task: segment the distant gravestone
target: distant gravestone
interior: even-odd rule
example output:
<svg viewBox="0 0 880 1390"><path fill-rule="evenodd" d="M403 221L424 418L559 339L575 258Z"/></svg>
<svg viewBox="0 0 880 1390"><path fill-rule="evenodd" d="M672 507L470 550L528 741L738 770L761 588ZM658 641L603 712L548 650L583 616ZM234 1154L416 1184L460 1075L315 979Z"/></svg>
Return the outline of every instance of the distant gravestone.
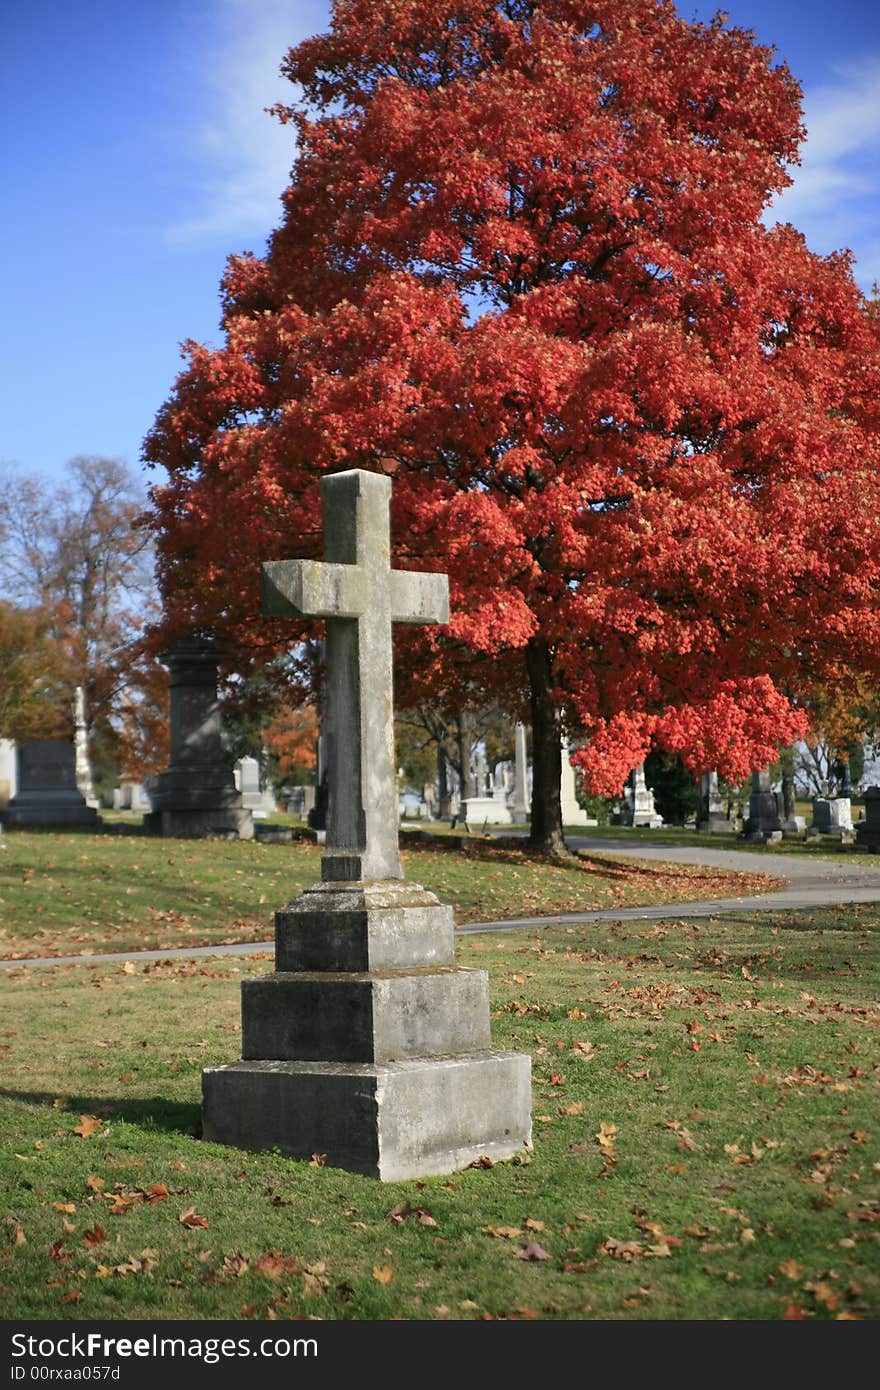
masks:
<svg viewBox="0 0 880 1390"><path fill-rule="evenodd" d="M77 785L88 805L96 808L99 803L94 791L91 767L88 750L88 736L85 709L85 695L83 687L76 687L74 705L74 738L76 779Z"/></svg>
<svg viewBox="0 0 880 1390"><path fill-rule="evenodd" d="M640 763L633 771L633 780L631 806L631 819L630 824L637 827L658 828L663 825L663 819L656 810L653 790L646 785L644 763Z"/></svg>
<svg viewBox="0 0 880 1390"><path fill-rule="evenodd" d="M13 740L0 738L0 812L2 812L15 794L17 774L16 767L16 746Z"/></svg>
<svg viewBox="0 0 880 1390"><path fill-rule="evenodd" d="M515 726L515 771L513 796L510 804L513 819L518 822L524 822L530 819L530 800L528 780L527 748L526 729L524 723L518 722Z"/></svg>
<svg viewBox="0 0 880 1390"><path fill-rule="evenodd" d="M169 669L171 702L169 767L158 776L151 800L153 809L143 817L146 832L169 837L245 839L253 838L253 821L250 811L245 809L235 783L232 766L223 749L221 717L217 691L219 655L216 645L209 639L185 639L160 658Z"/></svg>
<svg viewBox="0 0 880 1390"><path fill-rule="evenodd" d="M327 634L326 693L328 808L321 881L276 915L276 972L242 986L242 1061L203 1072L203 1131L205 1139L253 1150L275 1149L306 1160L319 1152L327 1164L393 1181L449 1172L483 1158L507 1158L530 1142L530 1059L525 1055L491 1049L487 973L455 968L452 911L419 885L404 881L399 852L392 695L392 622L432 623L448 621L447 576L393 570L390 563L389 478L357 470L322 478L326 562L284 561L264 565L264 611L267 615L325 617Z"/></svg>
<svg viewBox="0 0 880 1390"><path fill-rule="evenodd" d="M235 765L235 780L240 792L243 807L250 812L255 819L264 819L275 810L274 798L268 797L261 784L260 768L258 760L251 756L240 758Z"/></svg>
<svg viewBox="0 0 880 1390"><path fill-rule="evenodd" d="M853 831L850 797L824 797L813 799L813 827L821 833L830 835L845 836Z"/></svg>
<svg viewBox="0 0 880 1390"><path fill-rule="evenodd" d="M571 759L567 740L563 738L561 748L561 767L560 800L562 825L567 826L597 826L597 820L591 817L579 804L576 793L575 774Z"/></svg>
<svg viewBox="0 0 880 1390"><path fill-rule="evenodd" d="M867 787L864 794L864 817L858 823L855 830L855 834L857 843L875 853L880 849L880 786L874 784Z"/></svg>
<svg viewBox="0 0 880 1390"><path fill-rule="evenodd" d="M701 775L696 827L699 832L712 834L723 833L733 833L736 827L734 821L728 817L720 792L717 771L712 770Z"/></svg>
<svg viewBox="0 0 880 1390"><path fill-rule="evenodd" d="M100 821L95 808L87 805L76 781L76 756L74 743L63 740L38 740L20 744L17 754L17 790L7 807L3 818L7 826L35 826L63 828L98 828Z"/></svg>
<svg viewBox="0 0 880 1390"><path fill-rule="evenodd" d="M752 773L752 778L748 817L745 823L743 833L747 839L757 842L780 841L783 835L783 826L779 798L771 789L769 770L759 770Z"/></svg>

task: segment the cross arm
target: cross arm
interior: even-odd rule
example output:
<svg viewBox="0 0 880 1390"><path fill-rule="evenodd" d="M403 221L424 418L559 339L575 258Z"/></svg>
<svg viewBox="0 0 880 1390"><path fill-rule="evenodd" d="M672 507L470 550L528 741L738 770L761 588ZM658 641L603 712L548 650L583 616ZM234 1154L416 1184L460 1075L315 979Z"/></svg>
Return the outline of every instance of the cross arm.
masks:
<svg viewBox="0 0 880 1390"><path fill-rule="evenodd" d="M390 570L391 621L412 624L446 624L449 620L448 578L446 574Z"/></svg>
<svg viewBox="0 0 880 1390"><path fill-rule="evenodd" d="M262 567L262 611L266 616L279 617L301 616L354 618L362 615L365 607L366 587L364 574L359 566L306 560L265 562Z"/></svg>

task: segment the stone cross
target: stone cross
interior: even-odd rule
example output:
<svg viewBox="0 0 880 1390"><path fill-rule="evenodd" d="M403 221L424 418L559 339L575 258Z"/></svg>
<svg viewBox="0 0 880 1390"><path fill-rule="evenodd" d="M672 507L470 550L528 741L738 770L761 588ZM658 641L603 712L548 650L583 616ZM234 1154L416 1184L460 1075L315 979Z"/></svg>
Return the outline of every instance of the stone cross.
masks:
<svg viewBox="0 0 880 1390"><path fill-rule="evenodd" d="M448 576L391 569L389 507L392 483L388 477L356 469L321 478L324 519L324 562L304 560L277 561L263 564L263 613L276 617L321 617L326 619L326 720L329 797L325 853L322 862L323 881L401 880L395 771L392 684L392 623L448 623Z"/></svg>

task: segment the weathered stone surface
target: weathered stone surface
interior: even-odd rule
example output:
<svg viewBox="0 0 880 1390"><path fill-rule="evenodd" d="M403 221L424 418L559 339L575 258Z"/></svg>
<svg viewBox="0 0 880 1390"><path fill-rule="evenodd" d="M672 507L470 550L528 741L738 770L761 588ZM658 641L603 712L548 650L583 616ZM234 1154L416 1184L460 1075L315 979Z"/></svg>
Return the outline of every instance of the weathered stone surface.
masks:
<svg viewBox="0 0 880 1390"><path fill-rule="evenodd" d="M447 967L397 972L343 973L312 972L276 973L242 983L242 1058L250 1059L311 1060L376 1062L474 1052L490 1047L488 973Z"/></svg>
<svg viewBox="0 0 880 1390"><path fill-rule="evenodd" d="M391 482L386 476L356 470L323 477L321 484L324 512L325 562L290 560L263 565L263 610L269 616L325 616L327 673L325 720L329 790L326 851L322 861L322 878L329 881L371 880L402 877L397 838L398 809L395 776L392 686L392 623L443 623L448 621L448 581L445 575L391 570L389 509Z"/></svg>
<svg viewBox="0 0 880 1390"><path fill-rule="evenodd" d="M452 964L454 960L453 910L419 885L399 879L375 883L321 884L305 891L276 916L276 969L283 972L304 970L349 971L383 970Z"/></svg>
<svg viewBox="0 0 880 1390"><path fill-rule="evenodd" d="M9 826L33 826L67 828L82 828L97 827L100 823L96 810L87 804L76 783L76 761L74 743L61 740L37 740L21 744L17 750L17 791L5 810L3 820Z"/></svg>
<svg viewBox="0 0 880 1390"><path fill-rule="evenodd" d="M452 1172L485 1155L495 1160L510 1158L531 1143L530 1059L523 1054L489 1049L474 1056L406 1060L377 1064L339 1064L328 1062L242 1061L203 1072L203 1138L255 1151L277 1148L294 1159L323 1153L327 1165L392 1181Z"/></svg>

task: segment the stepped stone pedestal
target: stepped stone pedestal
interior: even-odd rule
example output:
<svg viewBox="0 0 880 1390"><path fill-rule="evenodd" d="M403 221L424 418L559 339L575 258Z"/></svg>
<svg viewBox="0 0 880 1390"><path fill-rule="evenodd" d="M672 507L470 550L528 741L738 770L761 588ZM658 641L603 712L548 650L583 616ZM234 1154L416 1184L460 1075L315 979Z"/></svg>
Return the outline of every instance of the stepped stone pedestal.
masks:
<svg viewBox="0 0 880 1390"><path fill-rule="evenodd" d="M392 1181L450 1172L482 1157L509 1158L531 1142L530 1057L491 1046L487 973L455 967L452 910L419 885L403 880L398 844L391 687L391 621L444 622L448 620L447 577L390 569L389 479L357 470L322 478L326 562L285 561L264 565L264 611L273 616L326 616L327 626L328 818L321 880L276 914L276 971L242 985L242 1059L203 1072L203 1134L207 1140L255 1150L276 1148L296 1159L321 1154L326 1164Z"/></svg>
<svg viewBox="0 0 880 1390"><path fill-rule="evenodd" d="M205 1139L255 1150L277 1147L288 1156L307 1159L319 1152L327 1164L391 1181L454 1171L483 1156L508 1158L531 1142L530 1058L491 1047L487 972L455 968L452 911L416 883L392 882L317 884L276 915L276 973L242 985L242 1061L203 1072L203 1131Z"/></svg>

